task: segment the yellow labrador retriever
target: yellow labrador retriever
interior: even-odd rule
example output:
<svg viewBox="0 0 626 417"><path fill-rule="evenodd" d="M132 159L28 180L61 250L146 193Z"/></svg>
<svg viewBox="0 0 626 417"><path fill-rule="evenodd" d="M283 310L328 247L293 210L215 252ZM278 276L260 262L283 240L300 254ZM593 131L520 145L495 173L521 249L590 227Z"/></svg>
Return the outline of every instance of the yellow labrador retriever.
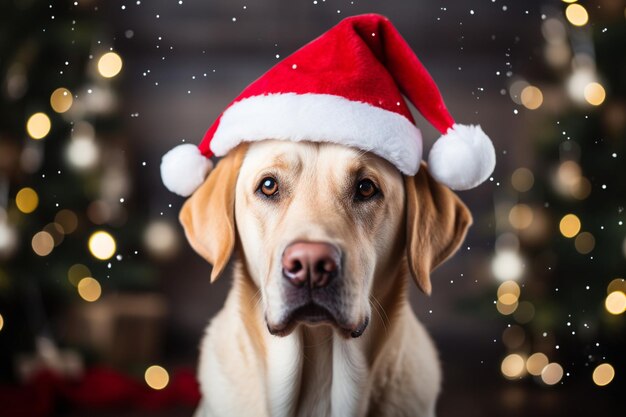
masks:
<svg viewBox="0 0 626 417"><path fill-rule="evenodd" d="M468 209L451 190L432 179L424 164L414 177L403 176L391 163L372 154L336 144L268 140L239 146L221 160L202 185L186 202L179 216L192 247L212 265L211 281L220 277L233 257L234 282L224 307L211 322L202 343L199 374L203 398L197 416L335 416L433 416L440 385L440 369L434 345L408 304L407 287L410 275L425 293L431 293L430 272L458 249L472 220Z"/></svg>

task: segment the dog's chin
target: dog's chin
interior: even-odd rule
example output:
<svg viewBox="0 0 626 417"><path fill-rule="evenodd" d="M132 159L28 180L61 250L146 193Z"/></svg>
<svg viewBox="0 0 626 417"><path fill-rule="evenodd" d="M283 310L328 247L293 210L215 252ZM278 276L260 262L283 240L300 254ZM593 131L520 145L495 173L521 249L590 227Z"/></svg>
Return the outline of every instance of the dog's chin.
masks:
<svg viewBox="0 0 626 417"><path fill-rule="evenodd" d="M356 325L350 325L341 323L334 314L324 307L318 304L311 302L294 310L287 315L285 320L277 324L272 324L267 320L267 326L270 333L276 336L283 337L291 334L298 325L302 325L310 327L321 326L331 326L338 330L340 334L347 338L356 338L361 336L366 329L369 323L369 317L366 317L363 321Z"/></svg>

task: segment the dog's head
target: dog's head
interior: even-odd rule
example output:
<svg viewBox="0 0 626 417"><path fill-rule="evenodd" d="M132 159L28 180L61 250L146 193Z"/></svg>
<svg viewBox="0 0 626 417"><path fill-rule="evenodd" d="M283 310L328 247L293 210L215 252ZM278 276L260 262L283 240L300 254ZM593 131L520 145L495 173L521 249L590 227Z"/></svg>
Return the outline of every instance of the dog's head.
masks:
<svg viewBox="0 0 626 417"><path fill-rule="evenodd" d="M215 280L227 265L237 241L247 270L260 291L266 321L270 333L288 335L298 323L314 324L321 322L331 323L346 336L359 337L366 328L370 318L372 297L381 291L388 291L404 262L418 285L426 294L431 292L430 271L453 253L461 243L471 222L469 211L452 191L433 180L424 165L414 177L403 176L393 165L373 154L334 144L267 140L239 146L220 161L204 183L185 203L180 218L192 247L213 265L211 279Z"/></svg>

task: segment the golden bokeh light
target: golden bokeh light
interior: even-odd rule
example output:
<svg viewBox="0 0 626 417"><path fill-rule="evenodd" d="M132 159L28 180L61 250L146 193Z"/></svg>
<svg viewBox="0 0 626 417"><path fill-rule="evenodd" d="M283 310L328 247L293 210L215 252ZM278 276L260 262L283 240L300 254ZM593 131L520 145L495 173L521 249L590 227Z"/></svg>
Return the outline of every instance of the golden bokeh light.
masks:
<svg viewBox="0 0 626 417"><path fill-rule="evenodd" d="M520 287L515 281L509 280L499 285L497 292L498 298L499 298L506 294L511 294L517 299L520 294Z"/></svg>
<svg viewBox="0 0 626 417"><path fill-rule="evenodd" d="M567 238L572 238L576 236L579 232L581 228L581 223L579 219L576 215L572 214L566 214L561 220L559 226L560 231L563 236Z"/></svg>
<svg viewBox="0 0 626 417"><path fill-rule="evenodd" d="M89 250L94 257L101 260L107 260L111 258L115 253L116 249L116 242L112 235L107 232L103 231L97 231L90 236L88 244Z"/></svg>
<svg viewBox="0 0 626 417"><path fill-rule="evenodd" d="M39 140L43 138L50 132L51 126L51 122L49 117L45 113L39 112L34 114L29 118L27 122L26 127L27 132L31 138Z"/></svg>
<svg viewBox="0 0 626 417"><path fill-rule="evenodd" d="M541 375L544 368L548 365L549 361L547 356L541 352L537 352L529 357L526 363L526 368L529 374L536 376Z"/></svg>
<svg viewBox="0 0 626 417"><path fill-rule="evenodd" d="M81 279L78 283L77 287L78 293L84 300L88 302L92 302L96 301L100 298L102 291L100 283L95 279L91 277L86 277Z"/></svg>
<svg viewBox="0 0 626 417"><path fill-rule="evenodd" d="M609 294L615 291L621 291L626 294L626 281L622 278L615 278L608 284L607 289L607 294Z"/></svg>
<svg viewBox="0 0 626 417"><path fill-rule="evenodd" d="M32 248L35 253L40 256L45 256L49 255L52 251L54 247L54 240L52 236L48 232L44 231L40 231L33 236L31 243Z"/></svg>
<svg viewBox="0 0 626 417"><path fill-rule="evenodd" d="M21 212L26 214L31 213L37 208L39 203L39 199L38 195L34 189L27 187L20 189L16 195L15 201L17 207Z"/></svg>
<svg viewBox="0 0 626 417"><path fill-rule="evenodd" d="M148 386L156 390L160 390L164 388L168 385L169 381L169 375L166 369L160 366L156 365L152 365L146 369L144 377L146 382Z"/></svg>
<svg viewBox="0 0 626 417"><path fill-rule="evenodd" d="M605 386L609 384L613 379L615 375L615 371L612 365L604 363L597 366L594 370L592 376L594 383L599 386Z"/></svg>
<svg viewBox="0 0 626 417"><path fill-rule="evenodd" d="M589 17L586 9L582 5L578 4L571 4L565 9L565 14L567 19L572 25L577 26L584 26L588 21Z"/></svg>
<svg viewBox="0 0 626 417"><path fill-rule="evenodd" d="M78 219L76 215L73 211L67 209L63 209L55 215L55 222L62 226L64 234L69 234L73 233L76 229L78 225Z"/></svg>
<svg viewBox="0 0 626 417"><path fill-rule="evenodd" d="M493 275L499 280L503 281L510 280L515 280L520 278L523 272L524 266L523 260L517 252L512 250L500 250L492 260L491 268Z"/></svg>
<svg viewBox="0 0 626 417"><path fill-rule="evenodd" d="M577 2L577 0L561 0L565 3L573 3Z"/></svg>
<svg viewBox="0 0 626 417"><path fill-rule="evenodd" d="M68 270L68 281L75 287L77 287L80 280L86 277L91 277L91 272L87 266L80 264L73 264Z"/></svg>
<svg viewBox="0 0 626 417"><path fill-rule="evenodd" d="M605 307L607 311L611 314L616 315L620 315L626 311L626 294L621 291L613 291L606 297L605 302Z"/></svg>
<svg viewBox="0 0 626 417"><path fill-rule="evenodd" d="M499 313L503 315L509 315L513 314L516 310L519 304L517 300L516 300L511 304L506 304L502 302L500 298L499 298L496 303L496 307ZM511 296L511 294L507 294L507 296Z"/></svg>
<svg viewBox="0 0 626 417"><path fill-rule="evenodd" d="M0 313L0 331L2 331L4 324L4 320L2 315Z"/></svg>
<svg viewBox="0 0 626 417"><path fill-rule="evenodd" d="M51 95L50 99L50 103L53 110L58 113L63 113L68 111L71 107L73 103L73 99L72 94L68 89L62 87L56 89Z"/></svg>
<svg viewBox="0 0 626 417"><path fill-rule="evenodd" d="M560 164L557 174L559 182L565 187L570 190L578 185L581 179L582 173L581 169L578 163L574 161L568 160Z"/></svg>
<svg viewBox="0 0 626 417"><path fill-rule="evenodd" d="M98 70L101 75L106 78L111 78L116 76L121 71L123 64L121 57L117 53L113 52L108 52L101 56L98 62Z"/></svg>
<svg viewBox="0 0 626 417"><path fill-rule="evenodd" d="M43 230L51 235L54 241L54 247L59 246L63 242L64 238L64 232L62 226L57 223L53 222L46 225Z"/></svg>
<svg viewBox="0 0 626 417"><path fill-rule="evenodd" d="M591 192L592 187L590 181L586 178L581 176L578 181L574 184L570 186L570 191L573 197L579 200L583 200L588 197Z"/></svg>
<svg viewBox="0 0 626 417"><path fill-rule="evenodd" d="M521 377L525 372L525 360L521 355L517 354L510 354L504 358L501 364L501 371L504 376L509 379L515 379Z"/></svg>
<svg viewBox="0 0 626 417"><path fill-rule="evenodd" d="M543 382L547 385L554 385L561 381L563 374L563 368L557 363L550 363L545 366L541 372L541 378Z"/></svg>
<svg viewBox="0 0 626 417"><path fill-rule="evenodd" d="M514 171L511 178L511 182L515 190L519 192L525 192L530 190L534 184L534 176L532 172L527 168L521 167Z"/></svg>
<svg viewBox="0 0 626 417"><path fill-rule="evenodd" d="M606 93L604 87L600 84L596 82L592 82L587 84L584 90L584 95L585 99L588 103L592 105L597 106L601 105L604 101L606 97Z"/></svg>
<svg viewBox="0 0 626 417"><path fill-rule="evenodd" d="M508 218L510 223L513 228L520 230L526 229L532 224L534 216L533 209L532 211L531 207L525 204L517 204L511 208Z"/></svg>
<svg viewBox="0 0 626 417"><path fill-rule="evenodd" d="M591 233L587 232L581 232L575 239L575 247L577 251L581 254L588 254L594 249L595 245L595 238Z"/></svg>
<svg viewBox="0 0 626 417"><path fill-rule="evenodd" d="M522 91L520 96L521 102L527 109L534 110L538 108L542 105L543 101L543 95L540 89L535 86L530 85L525 87Z"/></svg>

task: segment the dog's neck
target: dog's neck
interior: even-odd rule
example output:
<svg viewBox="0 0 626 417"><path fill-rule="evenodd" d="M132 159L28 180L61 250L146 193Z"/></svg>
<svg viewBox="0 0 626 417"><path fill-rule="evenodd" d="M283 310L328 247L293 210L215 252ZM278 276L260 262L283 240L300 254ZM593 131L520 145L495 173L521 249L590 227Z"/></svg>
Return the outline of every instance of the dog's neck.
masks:
<svg viewBox="0 0 626 417"><path fill-rule="evenodd" d="M265 394L268 404L268 414L275 417L298 415L326 415L336 417L362 414L366 405L360 399L369 388L371 371L387 337L373 337L373 335L391 334L395 329L395 319L402 306L406 304L406 290L407 274L405 266L389 272L385 279L394 283L372 297L372 314L368 330L358 339L346 339L328 326L309 327L300 325L287 337L272 336L267 330L259 297L259 291L240 260L235 264L234 283L234 293L238 295L241 317L247 330L254 335L251 339L256 341L254 347L258 354L265 359Z"/></svg>

